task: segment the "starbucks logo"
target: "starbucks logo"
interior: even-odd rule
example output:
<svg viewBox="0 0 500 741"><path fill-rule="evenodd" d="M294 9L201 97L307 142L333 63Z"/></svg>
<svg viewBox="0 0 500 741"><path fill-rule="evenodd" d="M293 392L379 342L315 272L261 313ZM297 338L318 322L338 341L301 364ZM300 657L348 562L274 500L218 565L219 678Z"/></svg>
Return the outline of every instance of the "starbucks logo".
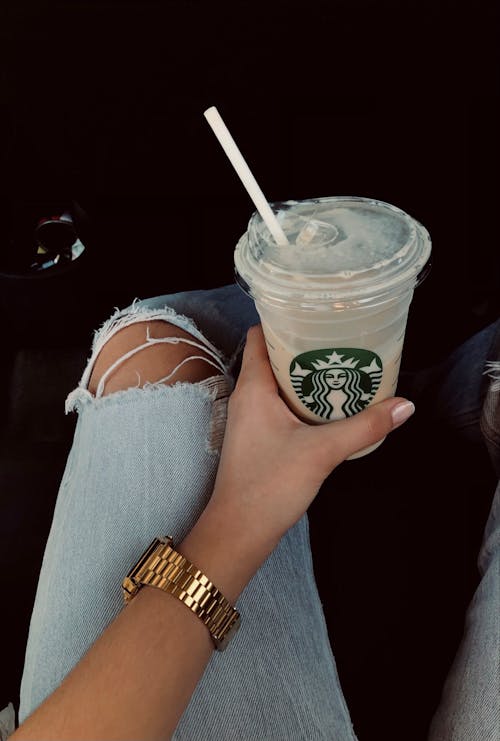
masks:
<svg viewBox="0 0 500 741"><path fill-rule="evenodd" d="M290 376L293 387L301 402L314 413L324 418L333 420L348 417L363 410L373 398L380 385L384 366L379 356L369 350L352 348L338 348L309 351L296 356L290 364Z"/></svg>

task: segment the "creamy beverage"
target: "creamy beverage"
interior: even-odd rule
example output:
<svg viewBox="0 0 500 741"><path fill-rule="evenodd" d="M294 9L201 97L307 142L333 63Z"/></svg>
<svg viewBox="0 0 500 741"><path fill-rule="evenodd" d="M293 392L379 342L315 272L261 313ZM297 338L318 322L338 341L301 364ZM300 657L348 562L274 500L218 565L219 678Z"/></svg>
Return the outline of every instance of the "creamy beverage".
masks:
<svg viewBox="0 0 500 741"><path fill-rule="evenodd" d="M251 217L247 231L239 241L235 251L235 277L241 288L253 298L262 323L270 361L283 399L299 419L312 424L321 424L344 418L395 394L397 384L408 312L415 286L422 280L431 253L431 240L425 228L406 213L387 203L359 197L333 197L272 204L278 220L289 241L289 245L278 246L258 212ZM377 448L380 442L352 456L357 458Z"/></svg>

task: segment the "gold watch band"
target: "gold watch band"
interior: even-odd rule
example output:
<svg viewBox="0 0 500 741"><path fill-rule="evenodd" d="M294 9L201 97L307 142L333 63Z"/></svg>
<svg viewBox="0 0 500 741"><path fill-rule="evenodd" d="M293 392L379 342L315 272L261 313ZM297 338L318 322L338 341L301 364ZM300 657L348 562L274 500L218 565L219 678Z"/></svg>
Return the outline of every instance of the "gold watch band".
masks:
<svg viewBox="0 0 500 741"><path fill-rule="evenodd" d="M125 578L122 585L125 602L127 605L143 585L154 586L173 595L183 602L199 617L209 630L217 650L223 651L240 626L240 615L230 604L215 585L193 564L173 549L173 539L169 536L154 539L154 540Z"/></svg>

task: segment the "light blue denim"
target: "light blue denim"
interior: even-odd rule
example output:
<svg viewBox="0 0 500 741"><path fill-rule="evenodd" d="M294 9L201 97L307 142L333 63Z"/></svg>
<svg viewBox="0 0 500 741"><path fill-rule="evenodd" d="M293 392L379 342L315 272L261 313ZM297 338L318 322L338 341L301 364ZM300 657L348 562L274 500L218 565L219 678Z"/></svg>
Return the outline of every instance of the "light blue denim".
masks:
<svg viewBox="0 0 500 741"><path fill-rule="evenodd" d="M161 384L121 391L96 399L82 387L69 396L79 412L74 440L63 475L41 569L29 633L22 681L19 719L20 723L51 693L123 607L121 583L127 571L156 535L170 534L178 544L195 524L212 493L220 452L211 446L209 430L213 402L204 386L177 382L172 386ZM174 734L174 740L190 741L200 737L227 740L354 739L347 708L342 695L314 577L306 515L286 535L240 596L237 605L243 625L223 655L215 652ZM229 368L249 326L259 321L252 302L234 285L211 291L194 291L151 299L134 305L134 309L163 309L167 304L185 317L165 312L165 318L198 336L198 330L221 351ZM136 311L136 320L155 317Z"/></svg>
<svg viewBox="0 0 500 741"><path fill-rule="evenodd" d="M211 290L189 291L140 301L112 316L94 335L93 352L78 388L67 398L67 411L78 411L75 434L60 487L42 565L31 621L22 680L19 719L21 724L57 686L123 607L121 583L128 570L156 535L172 535L176 544L189 532L210 498L217 470L224 423L222 412L235 382L232 373L248 327L260 321L253 303L235 284ZM242 617L242 626L223 655L215 651L172 738L176 741L192 741L197 738L222 741L355 741L356 737L340 685L313 572L307 514L284 537L236 602ZM448 683L432 734L431 741L499 741L492 731L499 716L495 698L493 657L498 645L499 489L495 499L480 560L484 576L468 616L468 630ZM94 398L86 388L96 350L123 321L141 321L160 317L183 328L219 353L220 368L208 383L150 384ZM216 426L213 418L218 403Z"/></svg>

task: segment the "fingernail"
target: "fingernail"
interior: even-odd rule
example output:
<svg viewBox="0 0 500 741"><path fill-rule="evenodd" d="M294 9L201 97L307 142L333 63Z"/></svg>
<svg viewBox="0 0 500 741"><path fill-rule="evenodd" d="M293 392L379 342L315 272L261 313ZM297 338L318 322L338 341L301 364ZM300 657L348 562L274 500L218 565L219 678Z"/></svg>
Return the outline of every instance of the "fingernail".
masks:
<svg viewBox="0 0 500 741"><path fill-rule="evenodd" d="M415 405L410 401L403 401L395 406L391 411L393 426L396 427L403 423L414 413L415 409Z"/></svg>

